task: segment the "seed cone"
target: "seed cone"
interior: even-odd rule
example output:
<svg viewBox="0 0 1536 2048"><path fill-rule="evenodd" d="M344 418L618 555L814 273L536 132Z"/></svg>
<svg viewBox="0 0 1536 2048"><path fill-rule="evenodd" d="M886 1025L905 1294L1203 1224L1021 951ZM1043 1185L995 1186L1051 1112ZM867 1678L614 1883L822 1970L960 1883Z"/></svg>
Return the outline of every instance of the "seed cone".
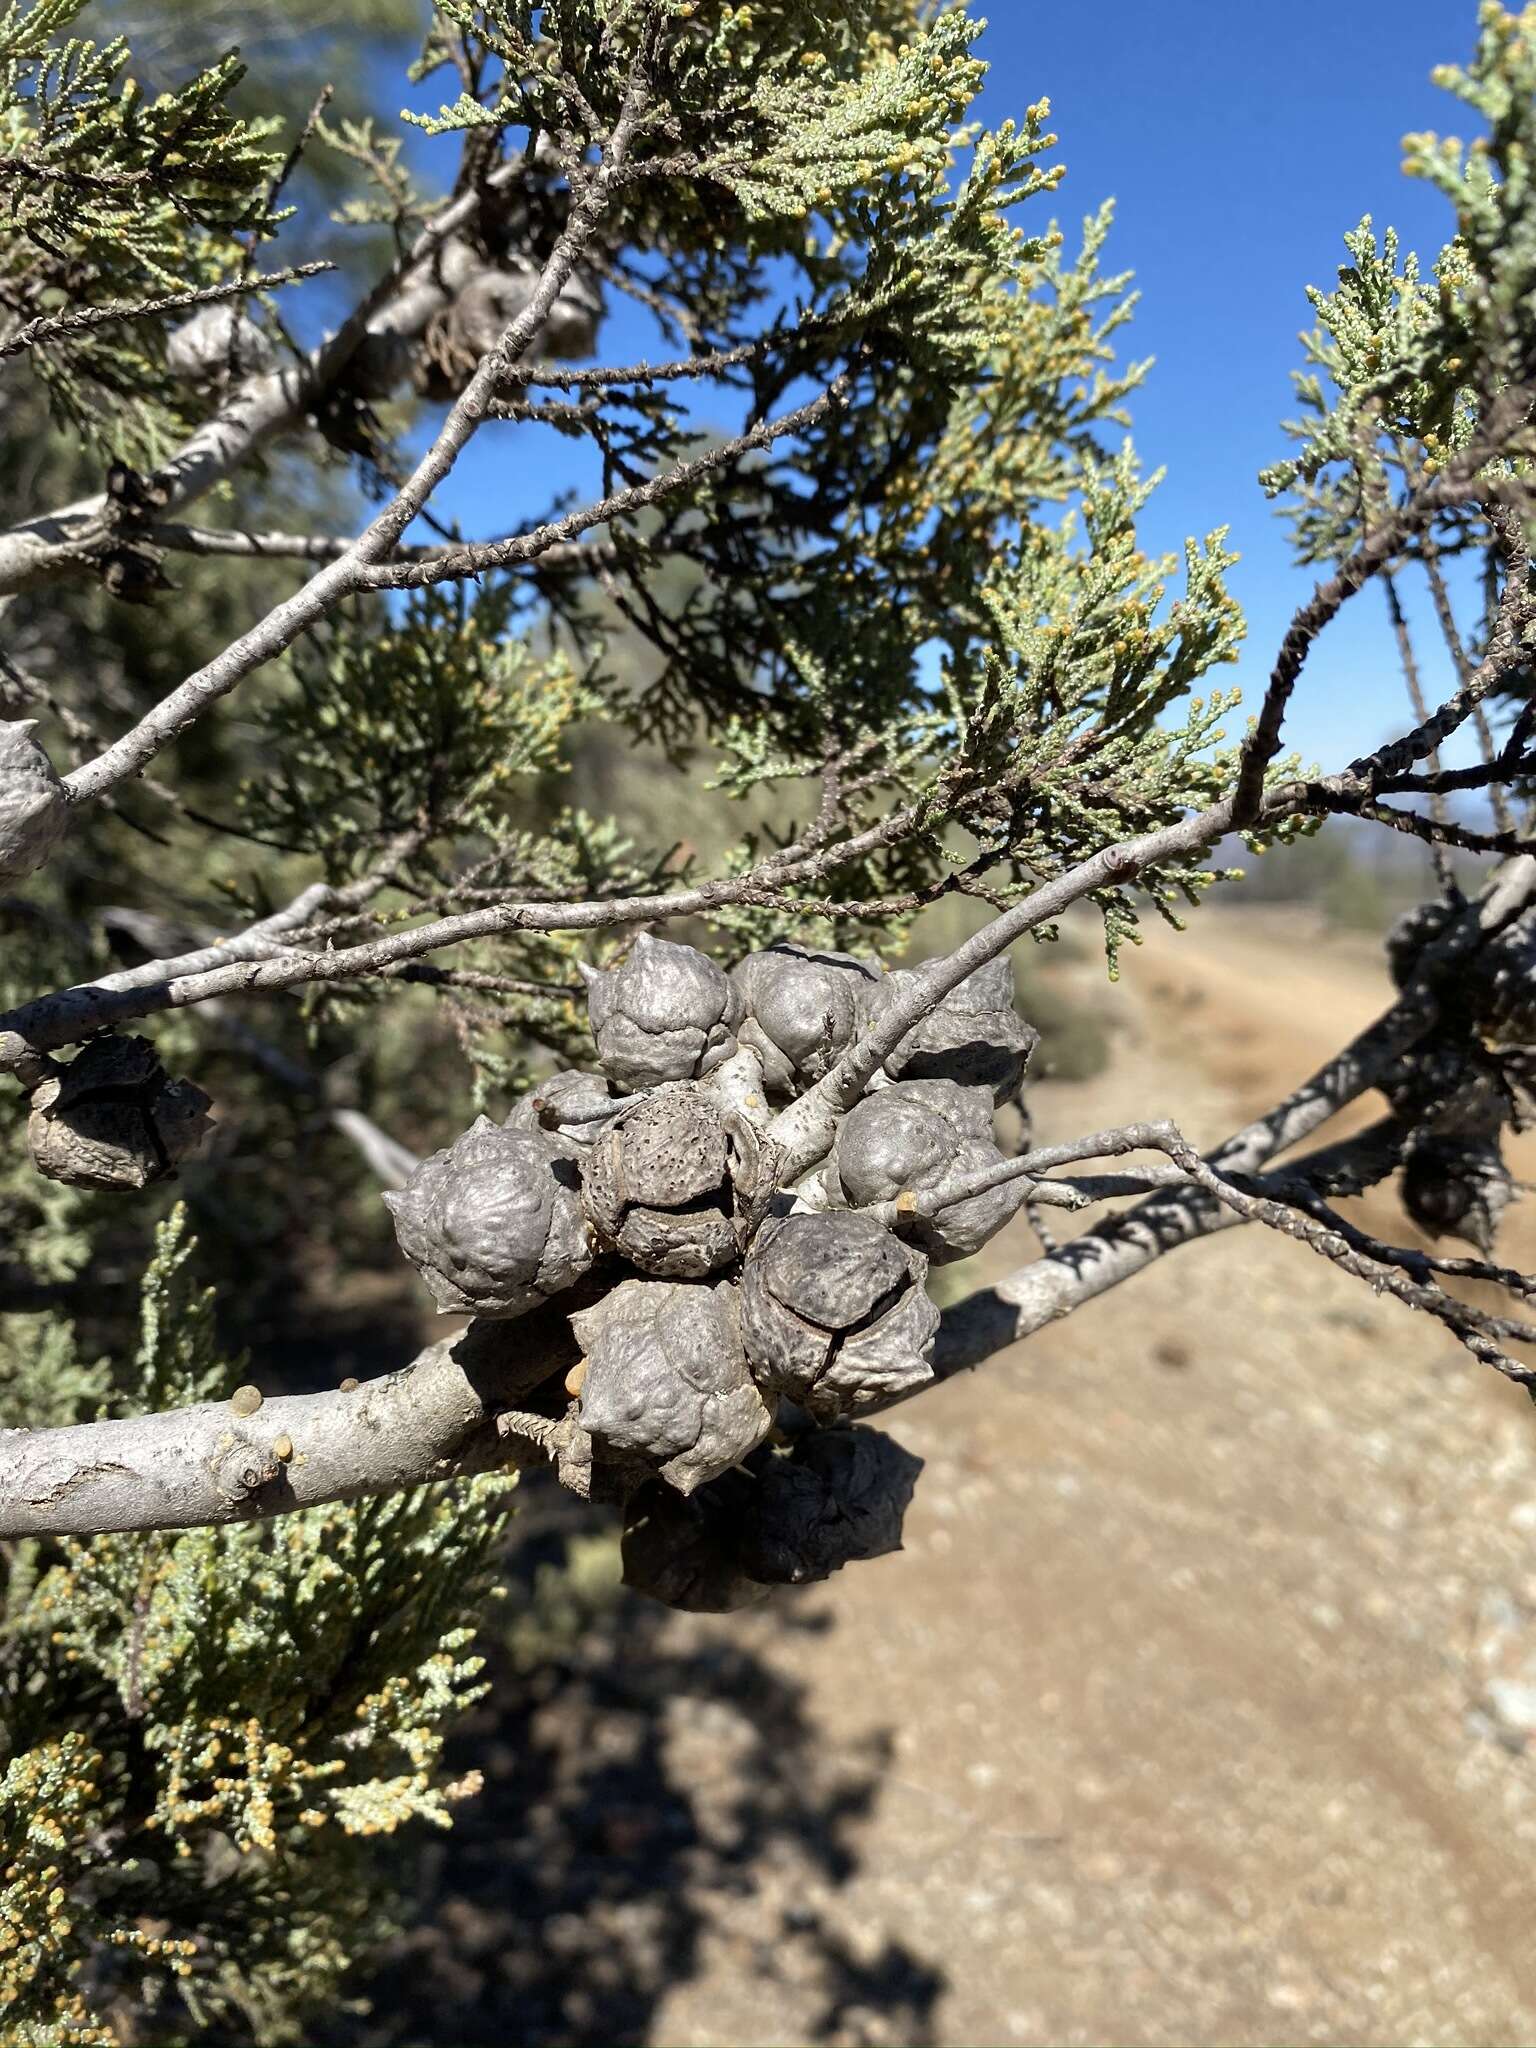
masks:
<svg viewBox="0 0 1536 2048"><path fill-rule="evenodd" d="M716 1093L706 1086L684 1083L666 1087L621 1114L592 1145L583 1178L587 1214L600 1241L641 1270L661 1278L701 1279L733 1262L740 1254L737 1190L751 1187L756 1145L749 1130L732 1117Z"/></svg>
<svg viewBox="0 0 1536 2048"><path fill-rule="evenodd" d="M0 721L0 886L17 881L44 865L65 832L68 814L68 797L44 750L33 737L37 721Z"/></svg>
<svg viewBox="0 0 1536 2048"><path fill-rule="evenodd" d="M173 1175L181 1161L197 1149L211 1128L210 1099L191 1082L169 1078L151 1042L140 1037L112 1035L88 1043L58 1078L45 1079L32 1094L28 1131L29 1148L38 1171L51 1179L78 1187L137 1190Z"/></svg>
<svg viewBox="0 0 1536 2048"><path fill-rule="evenodd" d="M820 1582L848 1565L900 1550L903 1522L922 1463L881 1432L862 1426L843 1425L806 1432L785 1451L758 1450L743 1471L730 1473L686 1499L655 1482L642 1488L627 1502L622 1545L625 1584L669 1606L692 1612L732 1612L761 1600L769 1587Z"/></svg>
<svg viewBox="0 0 1536 2048"><path fill-rule="evenodd" d="M846 954L816 951L782 941L741 961L730 974L747 1012L739 1030L740 1041L761 1057L767 1089L777 1097L791 1096L820 1081L865 1024L880 978L874 969Z"/></svg>
<svg viewBox="0 0 1536 2048"><path fill-rule="evenodd" d="M686 1498L661 1482L652 1482L633 1494L626 1504L621 1547L624 1585L675 1610L692 1613L731 1613L767 1599L769 1588L747 1578L736 1558L727 1520L704 1494Z"/></svg>
<svg viewBox="0 0 1536 2048"><path fill-rule="evenodd" d="M1478 1032L1496 1048L1536 1048L1536 914L1528 911L1474 957L1467 971L1466 988Z"/></svg>
<svg viewBox="0 0 1536 2048"><path fill-rule="evenodd" d="M580 1203L578 1171L569 1149L549 1134L499 1127L482 1116L456 1144L425 1159L398 1193L385 1195L402 1249L424 1277L441 1311L505 1319L520 1316L583 1276L594 1259Z"/></svg>
<svg viewBox="0 0 1536 2048"><path fill-rule="evenodd" d="M762 1442L772 1425L772 1413L749 1374L740 1336L735 1291L729 1284L705 1285L633 1280L620 1285L594 1307L570 1319L588 1362L579 1397L579 1420L599 1453L640 1458L653 1465L668 1484L687 1495L744 1459Z"/></svg>
<svg viewBox="0 0 1536 2048"><path fill-rule="evenodd" d="M748 1577L761 1583L798 1585L824 1580L850 1563L876 1558L900 1550L903 1524L923 1462L878 1430L855 1424L811 1431L797 1438L788 1452L760 1460L756 1488L745 1504L736 1541L737 1560Z"/></svg>
<svg viewBox="0 0 1536 2048"><path fill-rule="evenodd" d="M1469 1241L1486 1256L1494 1251L1501 1217L1514 1197L1513 1183L1497 1138L1431 1134L1417 1134L1405 1157L1402 1176L1402 1199L1413 1221L1431 1236L1453 1235Z"/></svg>
<svg viewBox="0 0 1536 2048"><path fill-rule="evenodd" d="M908 1032L884 1064L892 1080L944 1079L966 1086L988 1086L998 1104L1013 1100L1020 1090L1029 1061L1038 1043L1038 1033L1020 1018L1015 1008L1012 964L1006 954L980 968L954 990L929 1016ZM872 1021L877 1023L884 1010L908 990L915 976L907 970L886 976L873 1002Z"/></svg>
<svg viewBox="0 0 1536 2048"><path fill-rule="evenodd" d="M932 1380L930 1354L940 1318L924 1289L927 1258L899 1242L870 1217L843 1211L793 1216L763 1226L744 1265L741 1285L742 1331L750 1366L764 1388L791 1396L818 1419L835 1419Z"/></svg>
<svg viewBox="0 0 1536 2048"><path fill-rule="evenodd" d="M514 1108L504 1122L507 1129L557 1132L564 1143L585 1148L597 1140L607 1122L619 1113L621 1105L611 1098L604 1076L577 1070L562 1070L539 1082Z"/></svg>
<svg viewBox="0 0 1536 2048"><path fill-rule="evenodd" d="M741 997L720 968L697 950L642 934L622 963L611 971L583 967L588 985L589 1018L599 1058L608 1078L622 1091L635 1092L672 1082L701 1078L730 1057L737 1047L736 1030L742 1015Z"/></svg>
<svg viewBox="0 0 1536 2048"><path fill-rule="evenodd" d="M991 1101L986 1091L964 1089L951 1082L898 1083L867 1096L842 1120L834 1146L830 1187L849 1207L860 1208L895 1200L903 1194L932 1195L948 1184L1003 1163L1003 1155L990 1135ZM1008 1182L899 1225L902 1234L921 1247L935 1265L975 1255L1013 1218L1028 1192L1026 1181ZM980 1094L986 1118L986 1135L977 1135L976 1095Z"/></svg>

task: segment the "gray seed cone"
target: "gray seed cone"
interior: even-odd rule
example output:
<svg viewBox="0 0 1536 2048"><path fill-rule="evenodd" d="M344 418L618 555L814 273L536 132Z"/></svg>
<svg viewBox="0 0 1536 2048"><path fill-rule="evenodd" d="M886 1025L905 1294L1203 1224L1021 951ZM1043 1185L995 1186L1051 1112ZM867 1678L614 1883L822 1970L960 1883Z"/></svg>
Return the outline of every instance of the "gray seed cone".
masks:
<svg viewBox="0 0 1536 2048"><path fill-rule="evenodd" d="M454 1145L422 1161L399 1194L385 1194L402 1250L421 1273L441 1311L503 1319L520 1316L579 1279L592 1266L593 1254L580 1202L579 1174L568 1147L545 1133L503 1128L482 1117Z"/></svg>
<svg viewBox="0 0 1536 2048"><path fill-rule="evenodd" d="M893 1201L905 1192L927 1195L958 1179L1003 1164L1003 1155L990 1136L990 1095L942 1081L894 1084L863 1099L841 1122L834 1146L829 1191L853 1209ZM977 1254L1015 1216L1027 1193L1027 1183L1015 1180L944 1207L930 1217L917 1215L897 1226L938 1265ZM988 1135L976 1136L976 1093L986 1104Z"/></svg>
<svg viewBox="0 0 1536 2048"><path fill-rule="evenodd" d="M746 1015L739 1032L740 1042L760 1055L769 1092L780 1097L793 1095L819 1082L864 1026L880 979L878 972L847 954L819 951L781 942L738 963L730 975L745 1004Z"/></svg>
<svg viewBox="0 0 1536 2048"><path fill-rule="evenodd" d="M787 1453L768 1456L755 1467L756 1485L744 1496L735 1547L738 1564L750 1580L773 1585L797 1585L823 1581L848 1564L900 1551L903 1525L923 1462L883 1433L865 1426L844 1425L810 1432L798 1438Z"/></svg>
<svg viewBox="0 0 1536 2048"><path fill-rule="evenodd" d="M860 1426L839 1426L807 1432L786 1451L758 1450L744 1471L728 1473L686 1500L660 1483L644 1486L627 1501L622 1543L625 1584L669 1606L691 1612L733 1612L764 1598L767 1587L818 1583L849 1564L899 1551L902 1527L922 1463L881 1432Z"/></svg>
<svg viewBox="0 0 1536 2048"><path fill-rule="evenodd" d="M940 1317L924 1290L928 1262L922 1254L899 1242L870 1217L836 1210L773 1221L762 1228L744 1265L741 1284L742 1333L752 1371L768 1390L788 1394L819 1419L835 1419L932 1380L930 1356Z"/></svg>
<svg viewBox="0 0 1536 2048"><path fill-rule="evenodd" d="M708 1492L687 1499L663 1483L653 1482L636 1491L626 1504L621 1545L624 1585L675 1610L692 1613L732 1613L767 1599L769 1588L748 1578L736 1560L729 1522L708 1500Z"/></svg>
<svg viewBox="0 0 1536 2048"><path fill-rule="evenodd" d="M574 1315L570 1321L587 1359L587 1369L579 1400L579 1420L599 1453L645 1459L670 1486L687 1495L737 1464L760 1445L772 1426L772 1413L749 1374L740 1335L734 1289L728 1283L711 1286L635 1280L621 1284L593 1308Z"/></svg>
<svg viewBox="0 0 1536 2048"><path fill-rule="evenodd" d="M622 963L613 970L582 969L588 984L589 1018L599 1058L607 1076L623 1092L636 1092L669 1082L701 1078L733 1055L742 1009L740 996L722 970L698 950L642 934Z"/></svg>
<svg viewBox="0 0 1536 2048"><path fill-rule="evenodd" d="M152 1044L139 1036L108 1036L85 1045L60 1078L46 1080L32 1093L28 1132L29 1148L38 1171L56 1181L79 1187L137 1190L173 1175L181 1161L197 1149L213 1125L206 1114L211 1101L194 1083L169 1078Z"/></svg>
<svg viewBox="0 0 1536 2048"><path fill-rule="evenodd" d="M1020 1090L1028 1063L1038 1043L1038 1033L1021 1019L1014 1007L1013 966L1006 954L979 969L949 995L932 1014L912 1029L885 1062L886 1071L893 1080L945 1079L962 1085L988 1087L998 1105L1014 1099ZM910 988L914 975L900 969L885 978L874 1000L871 1020L877 1024L886 1007Z"/></svg>
<svg viewBox="0 0 1536 2048"><path fill-rule="evenodd" d="M252 313L250 306L236 299L204 305L171 333L166 346L166 366L175 376L194 381L219 381L228 371L238 378L268 374L277 367L277 354L270 336Z"/></svg>
<svg viewBox="0 0 1536 2048"><path fill-rule="evenodd" d="M1536 1048L1536 915L1529 910L1471 960L1466 970L1465 988L1478 1032L1495 1047Z"/></svg>
<svg viewBox="0 0 1536 2048"><path fill-rule="evenodd" d="M37 721L27 719L0 722L0 887L19 880L44 865L66 831L69 799L44 750L33 737Z"/></svg>
<svg viewBox="0 0 1536 2048"><path fill-rule="evenodd" d="M1404 989L1412 977L1426 948L1444 933L1455 914L1449 905L1437 900L1412 907L1396 919L1387 932L1384 944L1389 968L1396 986Z"/></svg>
<svg viewBox="0 0 1536 2048"><path fill-rule="evenodd" d="M749 1130L732 1117L713 1089L687 1083L663 1088L607 1125L587 1155L583 1189L587 1215L600 1241L643 1271L659 1278L699 1279L731 1263L740 1255L737 1190L750 1186L755 1149Z"/></svg>

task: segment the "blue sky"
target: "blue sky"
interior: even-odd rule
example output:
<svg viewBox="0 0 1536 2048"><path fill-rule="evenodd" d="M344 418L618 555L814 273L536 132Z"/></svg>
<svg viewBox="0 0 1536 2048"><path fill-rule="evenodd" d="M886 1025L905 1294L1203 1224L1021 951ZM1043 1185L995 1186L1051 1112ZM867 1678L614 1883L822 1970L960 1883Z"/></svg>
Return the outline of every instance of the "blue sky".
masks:
<svg viewBox="0 0 1536 2048"><path fill-rule="evenodd" d="M1367 212L1430 257L1450 233L1450 211L1436 193L1400 173L1401 135L1424 126L1464 133L1465 110L1429 82L1433 65L1470 56L1476 29L1476 0L1158 0L1103 0L1092 10L1054 0L996 0L979 50L991 63L981 113L994 124L1046 94L1069 175L1051 204L1068 233L1108 194L1118 203L1106 268L1134 270L1141 299L1134 323L1119 336L1125 354L1157 360L1133 407L1133 434L1146 468L1166 467L1168 478L1144 515L1147 546L1162 552L1225 522L1242 557L1233 579L1251 629L1242 666L1219 677L1256 703L1275 647L1313 579L1289 563L1285 529L1257 486L1257 471L1285 451L1278 423L1292 411L1289 372L1302 361L1297 333L1311 322L1304 286L1334 284L1344 234ZM1288 727L1288 744L1331 767L1370 747L1404 722L1403 690L1378 590L1368 589L1328 631L1309 664ZM472 446L442 499L471 531L505 531L507 515L534 511L564 475L576 481L567 442L520 429L515 463L505 439L488 435ZM1446 675L1426 598L1404 581L1428 684ZM629 307L618 307L603 342L613 360L654 346ZM441 79L410 95L417 106L437 105Z"/></svg>
<svg viewBox="0 0 1536 2048"><path fill-rule="evenodd" d="M992 64L982 111L993 123L1045 93L1068 172L1058 200L1064 227L1113 194L1118 218L1105 263L1135 270L1142 299L1122 346L1157 361L1134 405L1133 434L1145 464L1169 471L1145 518L1148 543L1163 550L1225 522L1243 559L1233 578L1251 629L1239 678L1252 705L1293 608L1309 594L1310 578L1289 563L1284 528L1256 485L1256 471L1284 451L1278 423L1291 412L1289 372L1301 362L1297 333L1311 323L1304 285L1332 286L1344 254L1339 237L1367 212L1429 257L1450 234L1450 211L1436 193L1401 174L1401 135L1424 126L1465 133L1466 110L1429 82L1433 65L1470 56L1476 31L1475 0L1157 0L1106 0L1095 9L999 0L981 48ZM1368 747L1401 721L1402 692L1378 591L1369 589L1329 629L1307 669L1289 726L1291 745L1331 763ZM1427 605L1405 584L1429 681L1441 678Z"/></svg>

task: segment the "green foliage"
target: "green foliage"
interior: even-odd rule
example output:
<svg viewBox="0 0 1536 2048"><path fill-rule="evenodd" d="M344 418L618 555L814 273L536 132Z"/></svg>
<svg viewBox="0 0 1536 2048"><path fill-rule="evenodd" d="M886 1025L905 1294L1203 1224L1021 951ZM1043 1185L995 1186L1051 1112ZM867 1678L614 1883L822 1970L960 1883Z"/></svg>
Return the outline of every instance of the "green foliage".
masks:
<svg viewBox="0 0 1536 2048"><path fill-rule="evenodd" d="M1470 67L1441 67L1435 79L1490 125L1469 144L1425 132L1405 138L1405 170L1434 184L1455 206L1457 231L1427 271L1390 228L1378 239L1369 216L1344 239L1351 261L1339 271L1336 291L1307 290L1319 324L1305 339L1308 366L1294 378L1304 413L1285 430L1299 444L1296 455L1263 471L1261 480L1271 495L1287 494L1299 558L1321 563L1349 551L1371 506L1384 501L1394 482L1410 485L1432 475L1472 442L1502 393L1525 386L1536 372L1536 212L1531 203L1532 160L1536 147L1536 6L1514 13L1484 0L1477 53Z"/></svg>
<svg viewBox="0 0 1536 2048"><path fill-rule="evenodd" d="M272 702L262 720L268 769L242 786L239 805L250 830L285 847L318 855L333 881L361 873L381 845L411 831L425 844L475 834L500 838L526 797L528 779L560 770L562 741L575 720L597 709L598 700L561 653L540 655L511 629L512 589L503 582L472 594L459 587L414 594L397 620L381 620L376 610L340 620L304 645L290 662L295 688Z"/></svg>
<svg viewBox="0 0 1536 2048"><path fill-rule="evenodd" d="M386 1887L361 1845L417 1819L441 1826L473 1782L446 1780L440 1761L445 1731L481 1690L470 1645L506 1513L509 1481L487 1478L452 1496L427 1488L383 1502L310 1511L278 1523L65 1543L56 1558L24 1543L9 1562L0 1657L6 1711L0 1741L0 1999L21 2040L111 2039L87 2020L79 1986L118 1987L171 2026L241 2020L260 2041L292 2040L302 2010L333 1995L359 1943L378 1937ZM193 1285L185 1221L178 1213L162 1228L143 1291L138 1381L155 1403L195 1400L227 1388L237 1370L219 1355L209 1294ZM102 1382L76 1374L82 1407L95 1406Z"/></svg>
<svg viewBox="0 0 1536 2048"><path fill-rule="evenodd" d="M0 244L0 291L17 324L38 314L169 295L238 275L246 258L242 238L270 235L278 224L268 195L281 158L269 147L275 123L246 121L232 114L227 102L245 73L236 56L227 55L172 91L148 98L128 73L129 50L122 38L101 45L67 34L86 0L13 0L0 22L0 202L7 232ZM56 411L77 434L131 460L153 460L184 413L184 400L164 371L160 351L163 321L107 326L54 339L33 351L31 359Z"/></svg>
<svg viewBox="0 0 1536 2048"><path fill-rule="evenodd" d="M1456 207L1458 238L1468 273L1446 293L1444 345L1471 367L1474 396L1485 406L1497 388L1525 381L1536 369L1536 207L1533 203L1533 154L1536 150L1536 5L1511 12L1493 0L1483 0L1478 50L1467 68L1447 64L1436 71L1435 80L1489 126L1468 145L1427 132L1405 138L1406 170L1436 186ZM1457 374L1447 359L1446 375Z"/></svg>
<svg viewBox="0 0 1536 2048"><path fill-rule="evenodd" d="M1224 528L1153 560L1137 532L1153 486L1123 433L1144 366L1115 356L1135 298L1103 261L1112 213L1090 214L1072 248L1045 209L1061 175L1044 99L989 133L975 122L981 24L966 8L923 1L442 0L415 75L451 69L458 101L422 128L463 138L454 189L515 171L476 230L475 259L545 257L655 20L649 96L590 261L680 349L724 355L716 382L519 366L498 403L579 441L619 507L602 523L600 579L560 564L338 613L241 688L238 718L204 720L139 784L77 819L58 863L4 916L0 1007L106 971L102 908L170 928L164 951L206 941L209 899L259 915L313 881L389 877L336 942L451 910L644 893L746 868L807 829L830 791L855 848L798 885L700 919L687 935L727 956L786 931L895 952L924 916L1005 905L1109 843L1165 826L1231 785L1223 734L1236 697L1210 684L1241 642ZM295 2039L389 1910L370 1837L450 1817L443 1736L481 1685L470 1643L508 1503L486 1482L235 1528L12 1549L0 1612L0 1994L19 2041L98 2040L116 2003L155 2030ZM239 1342L276 1351L261 1292L291 1295L287 1338L378 1260L378 1190L333 1130L331 1110L355 1103L414 1146L585 1046L578 961L627 942L509 927L397 977L231 1015L209 1004L155 1025L164 1054L218 1095L221 1152L183 1183ZM1429 271L1362 223L1334 291L1316 292L1295 459L1266 478L1291 496L1303 555L1334 560L1382 497L1441 466L1534 365L1536 13L1487 9L1475 62L1445 81L1491 129L1485 144L1412 140L1409 165L1452 197L1459 231ZM276 128L251 106L314 97L290 67L250 81L224 56L154 98L132 84L126 49L73 39L78 0L43 0L0 21L0 186L12 230L0 267L8 320L236 277L280 225ZM106 1278L142 1265L144 1224L30 1174L19 1097L0 1103L0 1414L31 1428L222 1395L238 1375L178 1216L161 1229L129 1334ZM235 560L180 566L181 597L134 615L64 584L9 610L4 715L46 712L57 757L131 721L293 588L291 564ZM37 386L6 389L0 456L38 462L52 504L97 488L103 446L145 463L211 405L168 378L160 319L61 338L28 357L70 439L43 437ZM355 105L318 123L330 215L368 248L407 238L436 201L398 134ZM340 532L357 511L333 456L273 446L211 517ZM571 1576L541 1580L509 1631L512 1663L525 1671L610 1607L614 1563L607 1539L576 1549ZM1148 905L1173 922L1217 875L1198 859L1156 867L1097 896L1111 966ZM419 453L417 407L341 389L366 415L365 491ZM818 394L821 413L651 505L650 480ZM1104 1046L1041 978L1048 1063L1094 1064ZM347 22L399 28L399 0L345 0ZM305 1336L331 1369L332 1326Z"/></svg>

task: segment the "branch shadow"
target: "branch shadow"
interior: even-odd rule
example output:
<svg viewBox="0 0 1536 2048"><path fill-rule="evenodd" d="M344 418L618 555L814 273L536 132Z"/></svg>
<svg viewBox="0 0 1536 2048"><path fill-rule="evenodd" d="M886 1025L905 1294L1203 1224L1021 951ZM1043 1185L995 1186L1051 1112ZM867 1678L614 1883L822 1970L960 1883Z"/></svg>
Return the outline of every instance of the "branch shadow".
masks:
<svg viewBox="0 0 1536 2048"><path fill-rule="evenodd" d="M613 1525L567 1495L530 1487L509 1566L514 1625L519 1606L546 1614L550 1640L519 1644L515 1626L491 1652L491 1691L454 1740L451 1767L484 1773L484 1790L458 1809L453 1830L419 1848L404 1929L357 1990L370 2010L315 2036L315 2048L571 2048L649 2041L665 1997L710 1967L776 2039L791 2011L796 2038L825 2044L930 2043L943 1974L895 1937L877 1953L855 1953L824 1905L859 1869L858 1827L877 1801L892 1742L884 1730L856 1756L827 1754L801 1688L743 1644L730 1621L702 1623L611 1588L560 1617L560 1587L572 1588L573 1562L599 1551ZM783 1627L829 1627L788 1602Z"/></svg>

